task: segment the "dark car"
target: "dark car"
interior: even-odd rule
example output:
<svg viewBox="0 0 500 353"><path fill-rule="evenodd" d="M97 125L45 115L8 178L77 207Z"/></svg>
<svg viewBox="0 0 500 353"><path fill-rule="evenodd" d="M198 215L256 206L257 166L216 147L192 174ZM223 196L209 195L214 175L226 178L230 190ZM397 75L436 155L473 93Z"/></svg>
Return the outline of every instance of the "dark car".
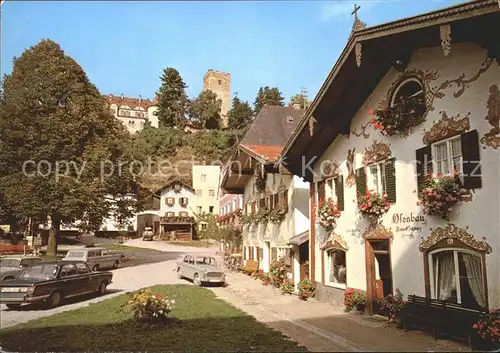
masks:
<svg viewBox="0 0 500 353"><path fill-rule="evenodd" d="M6 304L9 309L18 309L22 304L31 303L47 302L51 307L55 307L61 304L64 299L90 293L97 293L102 295L106 293L107 287L112 281L112 272L93 272L84 261L61 261L59 262L46 262L34 265L25 269L16 279L0 282L0 304Z"/></svg>

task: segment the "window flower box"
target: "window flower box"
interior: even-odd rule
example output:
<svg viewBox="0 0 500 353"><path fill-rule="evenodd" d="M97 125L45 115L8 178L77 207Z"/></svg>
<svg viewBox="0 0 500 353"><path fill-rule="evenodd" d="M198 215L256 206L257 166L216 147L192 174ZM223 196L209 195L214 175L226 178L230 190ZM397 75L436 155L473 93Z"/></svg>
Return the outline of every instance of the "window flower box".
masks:
<svg viewBox="0 0 500 353"><path fill-rule="evenodd" d="M428 176L420 194L420 201L416 204L422 206L425 214L438 217L447 220L449 219L449 214L452 210L453 206L459 202L464 192L460 180L457 175L446 175L439 174L435 179Z"/></svg>
<svg viewBox="0 0 500 353"><path fill-rule="evenodd" d="M341 213L340 207L330 198L326 200L323 199L319 201L317 210L318 218L318 222L327 232L331 232L335 228L337 219L340 217Z"/></svg>

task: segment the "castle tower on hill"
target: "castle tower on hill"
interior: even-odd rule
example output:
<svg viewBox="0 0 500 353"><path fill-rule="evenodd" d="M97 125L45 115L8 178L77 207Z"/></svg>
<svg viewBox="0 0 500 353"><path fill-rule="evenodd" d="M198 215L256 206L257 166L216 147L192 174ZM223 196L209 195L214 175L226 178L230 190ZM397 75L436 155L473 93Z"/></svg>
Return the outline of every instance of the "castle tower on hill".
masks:
<svg viewBox="0 0 500 353"><path fill-rule="evenodd" d="M230 109L231 103L231 95L230 88L231 78L231 74L229 73L222 72L209 69L205 75L203 79L203 91L210 90L216 94L218 98L222 100L221 113L222 123L222 127L227 127L228 123L228 113Z"/></svg>

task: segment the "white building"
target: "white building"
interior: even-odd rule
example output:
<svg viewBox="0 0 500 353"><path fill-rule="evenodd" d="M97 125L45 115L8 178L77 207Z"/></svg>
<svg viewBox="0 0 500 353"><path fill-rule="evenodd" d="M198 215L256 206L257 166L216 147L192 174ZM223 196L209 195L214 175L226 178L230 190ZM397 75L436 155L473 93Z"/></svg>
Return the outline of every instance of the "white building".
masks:
<svg viewBox="0 0 500 353"><path fill-rule="evenodd" d="M156 114L158 109L156 100L143 99L142 97L136 98L131 98L122 96L115 96L111 94L104 96L109 106L110 112L119 120L120 120L131 134L135 133L143 129L146 123L150 123L152 127L158 127L158 118Z"/></svg>
<svg viewBox="0 0 500 353"><path fill-rule="evenodd" d="M344 208L334 230L328 234L317 222L317 214L312 212L310 233L311 255L311 277L316 282L318 299L341 304L345 288L353 288L366 291L368 312L372 312L372 298L384 296L399 288L406 296L411 294L460 303L467 307L487 309L500 307L500 183L500 49L498 35L500 8L497 1L482 0L459 5L439 11L374 27L367 28L357 19L348 43L284 151L290 171L311 181L311 210L320 198L331 197ZM455 169L467 194L451 209L448 220L425 213L419 203L419 195L426 183L425 172L430 172L435 179L438 173L448 174ZM387 193L391 208L380 220L380 226L371 225L361 213L355 193L373 190ZM381 115L371 113L381 106L393 117L404 111L408 130L401 128L402 134L382 135L372 119Z"/></svg>
<svg viewBox="0 0 500 353"><path fill-rule="evenodd" d="M219 214L219 198L220 172L221 168L217 165L192 165L192 179L193 187L196 196L193 205L193 209L197 214L208 213Z"/></svg>
<svg viewBox="0 0 500 353"><path fill-rule="evenodd" d="M194 191L190 186L178 181L173 181L166 185L159 191L160 197L160 213L161 217L171 217L175 216L186 217L190 217L194 215L193 208L193 203L195 198Z"/></svg>
<svg viewBox="0 0 500 353"><path fill-rule="evenodd" d="M309 185L298 177L294 177L281 165L277 159L286 140L292 135L304 112L290 107L264 106L256 117L244 138L232 156L222 178L222 186L229 194L243 194L243 217L251 215L255 216L264 213L275 212L283 207L285 216L276 223L270 221L243 226L243 235L244 260L258 261L260 269L268 273L271 263L282 258L286 259L289 275L296 284L307 275L308 245L309 211L307 202Z"/></svg>

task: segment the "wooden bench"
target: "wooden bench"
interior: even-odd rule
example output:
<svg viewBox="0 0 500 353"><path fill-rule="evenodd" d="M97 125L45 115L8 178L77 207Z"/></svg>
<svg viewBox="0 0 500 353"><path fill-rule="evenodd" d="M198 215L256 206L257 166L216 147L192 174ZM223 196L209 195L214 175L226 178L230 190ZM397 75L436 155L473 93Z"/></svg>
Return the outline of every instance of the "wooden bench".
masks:
<svg viewBox="0 0 500 353"><path fill-rule="evenodd" d="M454 338L467 341L471 350L474 339L475 340L479 337L472 326L477 323L481 315L481 311L467 308L460 304L422 297L414 295L409 295L407 304L401 312L401 319L405 332L409 327L416 326L422 328L430 328L434 339L438 338L439 333L445 333Z"/></svg>
<svg viewBox="0 0 500 353"><path fill-rule="evenodd" d="M259 262L257 261L251 260L247 260L245 265L239 268L239 270L247 274L253 274L253 273L258 271L259 267Z"/></svg>

